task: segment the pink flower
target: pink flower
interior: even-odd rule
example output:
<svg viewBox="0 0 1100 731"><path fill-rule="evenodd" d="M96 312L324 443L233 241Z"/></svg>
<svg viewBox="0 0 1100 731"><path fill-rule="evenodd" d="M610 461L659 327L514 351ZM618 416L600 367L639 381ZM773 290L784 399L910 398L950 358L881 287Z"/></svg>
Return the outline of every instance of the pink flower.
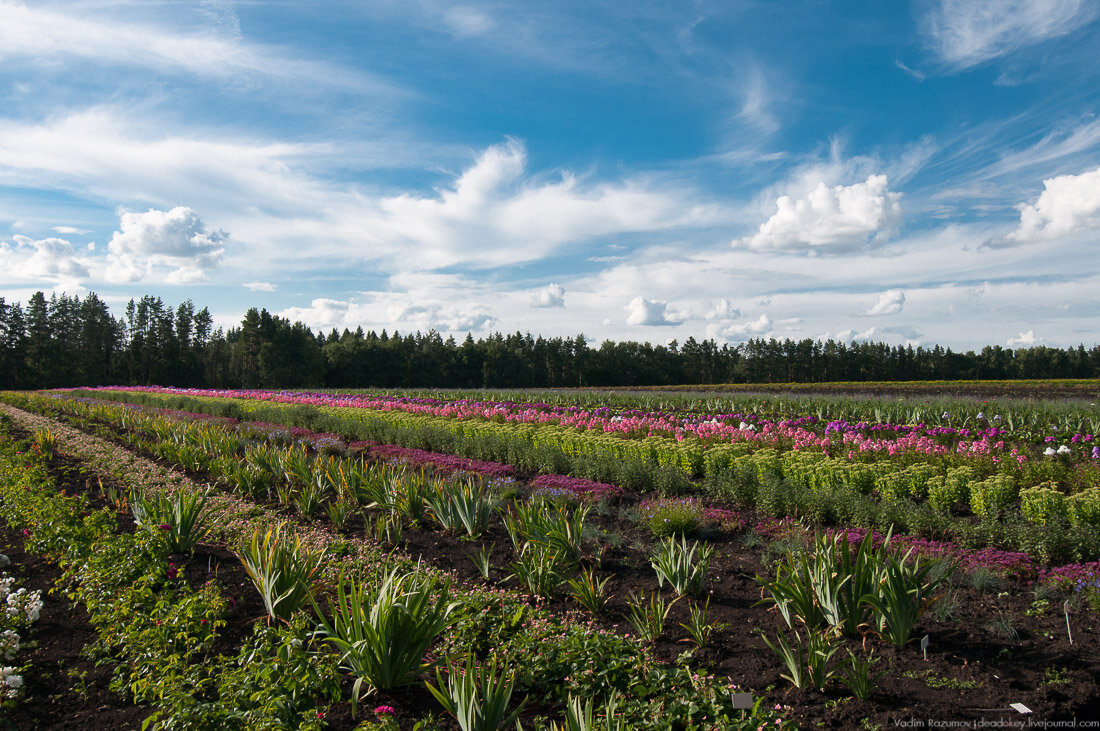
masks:
<svg viewBox="0 0 1100 731"><path fill-rule="evenodd" d="M381 716L388 715L392 716L396 714L395 708L387 705L379 705L374 710L374 714L377 716Z"/></svg>

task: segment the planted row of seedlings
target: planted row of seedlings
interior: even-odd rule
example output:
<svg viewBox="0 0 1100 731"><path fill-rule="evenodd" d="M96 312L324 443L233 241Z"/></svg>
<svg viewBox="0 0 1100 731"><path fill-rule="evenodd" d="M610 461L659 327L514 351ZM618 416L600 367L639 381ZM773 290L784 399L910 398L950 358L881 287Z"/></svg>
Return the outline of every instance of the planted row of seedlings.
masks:
<svg viewBox="0 0 1100 731"><path fill-rule="evenodd" d="M783 662L785 678L798 688L845 688L846 698L873 694L875 681L885 670L876 667L877 658L863 643L858 654L843 637L852 635L852 627L902 647L911 636L916 622L937 597L933 590L946 584L946 566L899 557L877 544L869 533L856 553L855 566L884 565L883 571L853 576L838 560L853 550L827 550L826 544L792 549L779 563L776 580L756 581L791 629L763 640ZM568 587L573 602L597 612L607 603L608 574L596 573L600 566L570 542L570 536L583 536L587 509L552 506L540 518L532 507L519 505L510 510L502 523L515 552L509 571L531 596L557 597ZM441 530L473 538L486 533L501 495L492 488L467 480L449 483L436 481L426 492L435 495L435 502L415 500L414 517L400 511L409 503L406 490L389 481L394 492L372 487L369 504L377 518L372 527L375 536L392 540L405 528L426 521L438 524ZM691 598L705 586L712 547L673 538L650 549L647 556L662 588L668 582L677 596L688 596L684 628L701 651L722 623L708 621L709 602ZM655 642L664 632L664 624L674 604L659 593L631 592L620 613L644 642ZM290 503L301 489L311 493L320 473L340 475L344 468L338 460L288 448L290 469L282 469ZM693 527L690 514L701 515L689 502L674 500L649 511L653 533L680 533ZM483 546L471 555L488 578L490 550ZM423 491L424 477L415 478L414 496ZM854 587L879 587L871 592L856 591ZM873 561L857 558L863 554L875 556ZM311 470L308 478L302 462Z"/></svg>
<svg viewBox="0 0 1100 731"><path fill-rule="evenodd" d="M752 727L781 718L760 708L735 709L727 686L714 678L657 662L644 649L617 636L547 612L507 593L458 586L446 574L308 525L294 528L285 518L222 493L195 498L195 485L161 474L170 485L152 485L147 464L137 484L105 485L103 496L133 513L139 530L81 542L74 534L114 518L113 510L78 519L87 510L87 498L80 498L66 518L41 513L69 504L18 486L4 493L5 519L25 523L39 546L72 552L73 597L87 602L94 621L104 633L103 651L120 661L117 686L138 701L155 705L151 727L282 727L307 723L319 726L333 722L333 694L340 695L339 668L355 679L345 698L372 697L371 703L357 703L359 725L368 726L495 728L518 712L529 726L545 728L665 728ZM188 593L179 557L210 542L226 541L237 552L270 618L256 626L267 651L290 653L275 662L249 642L236 653L214 654L220 619L229 603L213 582ZM596 678L570 675L571 668L605 662L612 670ZM233 682L250 684L251 693L271 700L251 709ZM107 458L99 466L129 475L139 459L120 465ZM48 425L37 440L45 446L66 428ZM424 714L424 693L437 698L440 711ZM424 685L425 649L434 653L433 669ZM301 670L295 679L280 677L271 666ZM536 646L542 661L532 662L528 651ZM141 630L129 628L126 617L134 617ZM76 525L69 532L57 527L69 521ZM280 698L279 688L289 691L292 699ZM298 633L274 638L271 632Z"/></svg>

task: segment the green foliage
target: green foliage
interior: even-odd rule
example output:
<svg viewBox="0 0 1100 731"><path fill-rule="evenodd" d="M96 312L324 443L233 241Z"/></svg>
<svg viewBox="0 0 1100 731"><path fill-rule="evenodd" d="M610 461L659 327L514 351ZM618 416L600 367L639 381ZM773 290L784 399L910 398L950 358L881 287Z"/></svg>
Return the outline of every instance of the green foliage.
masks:
<svg viewBox="0 0 1100 731"><path fill-rule="evenodd" d="M160 709L145 722L147 727L159 729L233 728L273 731L289 728L313 730L323 728L321 716L328 703L339 701L341 695L340 676L335 655L323 652L312 642L312 626L302 614L288 624L255 623L251 636L245 641L236 657L222 657L215 672L216 686L211 699L184 697L174 706Z"/></svg>
<svg viewBox="0 0 1100 731"><path fill-rule="evenodd" d="M579 577L568 579L567 582L571 589L573 598L582 606L594 615L599 615L609 598L606 591L606 586L612 577L608 576L598 580L591 569L584 569Z"/></svg>
<svg viewBox="0 0 1100 731"><path fill-rule="evenodd" d="M378 583L341 575L337 584L337 597L331 605L332 619L328 619L315 604L321 636L339 651L341 666L356 676L352 697L357 701L366 683L369 693L408 686L425 666L423 659L425 652L438 635L453 621L452 615L459 605L449 599L450 587L447 581L418 568L409 572L393 568Z"/></svg>
<svg viewBox="0 0 1100 731"><path fill-rule="evenodd" d="M470 656L464 668L450 666L445 682L440 669L436 670L436 685L427 682L427 688L443 707L445 711L455 717L462 731L497 731L514 722L526 702L521 703L509 713L507 708L510 704L515 682L515 673L508 673L498 668L497 658L479 667Z"/></svg>
<svg viewBox="0 0 1100 731"><path fill-rule="evenodd" d="M627 618L642 642L646 644L652 644L663 634L665 622L672 606L678 601L680 597L668 603L659 592L652 594L647 604L644 591L639 591L638 595L631 594L627 607Z"/></svg>
<svg viewBox="0 0 1100 731"><path fill-rule="evenodd" d="M449 533L457 533L461 528L469 537L478 537L486 531L496 513L497 499L484 485L481 481L473 478L467 478L452 482L437 482L435 491L424 497L434 519Z"/></svg>
<svg viewBox="0 0 1100 731"><path fill-rule="evenodd" d="M526 540L519 548L516 561L510 564L510 571L530 597L553 598L557 593L558 589L566 579L566 573L572 564L561 558L559 554L550 544Z"/></svg>
<svg viewBox="0 0 1100 731"><path fill-rule="evenodd" d="M663 499L647 502L640 510L640 522L656 539L675 535L692 535L697 531L703 521L703 504L697 500L687 499Z"/></svg>
<svg viewBox="0 0 1100 731"><path fill-rule="evenodd" d="M259 592L270 617L282 620L289 620L293 614L306 605L313 597L325 558L325 551L313 553L303 547L296 533L292 539L283 534L284 523L261 534L259 530L254 531L250 542L239 551L238 555L246 572Z"/></svg>
<svg viewBox="0 0 1100 731"><path fill-rule="evenodd" d="M1045 523L1055 519L1066 521L1069 517L1069 511L1066 496L1058 490L1055 483L1046 483L1033 487L1020 490L1021 512L1026 520L1033 523Z"/></svg>
<svg viewBox="0 0 1100 731"><path fill-rule="evenodd" d="M977 516L995 516L1008 510L1016 501L1018 494L1018 488L1015 481L1011 477L1004 475L995 475L984 480L970 482L970 507Z"/></svg>
<svg viewBox="0 0 1100 731"><path fill-rule="evenodd" d="M908 553L900 559L892 553L885 553L882 574L875 592L865 600L875 612L879 632L886 640L899 647L907 643L919 618L935 600L934 592L942 580L942 576L934 576L931 572L935 562L922 561L918 558L910 562Z"/></svg>
<svg viewBox="0 0 1100 731"><path fill-rule="evenodd" d="M713 632L725 629L729 626L724 623L712 624L708 623L709 597L705 604L701 606L695 602L689 603L689 623L679 625L687 630L692 640L699 649L707 646Z"/></svg>
<svg viewBox="0 0 1100 731"><path fill-rule="evenodd" d="M832 658L839 649L839 645L833 644L831 633L809 629L804 641L799 633L795 631L795 641L793 645L787 642L783 636L779 635L775 644L762 637L765 643L782 661L788 672L780 675L788 680L797 688L815 688L822 692L837 672L831 666Z"/></svg>
<svg viewBox="0 0 1100 731"><path fill-rule="evenodd" d="M209 534L210 529L203 514L208 496L198 493L186 494L182 491L167 494L160 492L150 496L141 491L133 491L130 500L131 511L137 524L163 541L169 553L183 553L191 551L194 546Z"/></svg>
<svg viewBox="0 0 1100 731"><path fill-rule="evenodd" d="M877 682L887 673L885 669L876 673L872 671L873 666L879 662L881 658L875 658L873 648L866 657L861 657L848 650L849 660L845 667L836 674L842 683L847 686L853 697L860 699L865 699L869 698Z"/></svg>
<svg viewBox="0 0 1100 731"><path fill-rule="evenodd" d="M551 724L551 731L621 731L624 727L622 719L616 716L618 700L613 692L602 712L602 718L596 713L593 701L590 697L582 703L581 698L574 696L570 696L566 705L566 713L563 726L555 722Z"/></svg>
<svg viewBox="0 0 1100 731"><path fill-rule="evenodd" d="M713 551L712 545L693 542L689 547L686 538L669 537L655 548L650 557L651 564L657 575L659 586L663 587L667 581L679 596L688 594L696 595L702 592Z"/></svg>

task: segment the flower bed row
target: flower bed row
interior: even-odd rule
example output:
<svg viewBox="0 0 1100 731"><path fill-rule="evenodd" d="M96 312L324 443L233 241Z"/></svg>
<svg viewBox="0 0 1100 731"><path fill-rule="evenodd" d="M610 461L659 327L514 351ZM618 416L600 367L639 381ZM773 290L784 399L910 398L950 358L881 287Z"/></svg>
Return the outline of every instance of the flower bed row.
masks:
<svg viewBox="0 0 1100 731"><path fill-rule="evenodd" d="M513 668L520 657L525 659L515 683L549 700L563 698L571 693L604 700L612 690L621 692L620 712L633 728L663 728L670 718L682 718L686 727L752 727L775 719L759 709L743 722L730 705L728 690L718 679L692 674L690 670L653 663L642 649L611 634L528 607L519 599L502 592L461 587L458 595L470 620L442 644L469 653L465 632L482 632L489 627L511 627L493 654ZM38 548L64 555L67 546L82 546L80 563L106 563L108 555L123 553L135 571L151 571L143 595L153 604L126 607L110 586L104 592L113 596L106 610L114 622L130 612L139 617L151 643L163 633L157 630L170 618L154 612L187 606L187 627L202 616L215 625L217 598L210 596L188 603L181 594L165 600L161 590L177 579L168 579L162 554L151 564L140 557L151 548L134 544L119 547L80 539L86 532L96 533L104 518L100 512L84 518L86 503L49 499L46 486L40 491L8 488L0 500L6 519L20 521L33 531ZM218 717L193 715L227 712L229 703L220 704L221 687L210 701L210 679L221 658L208 658L196 663L194 654L167 662L160 649L142 645L142 653L167 670L158 676L141 677L131 692L155 696L159 709L154 727L167 727L183 718L191 720ZM75 449L94 466L144 490L191 494L199 487L140 458L42 418L18 417L57 430L66 449ZM222 541L240 551L252 536L275 525L275 516L266 510L224 494L210 496L210 539ZM323 568L329 581L350 569L364 576L383 576L381 551L362 542L338 538L319 529L298 527L302 542L332 557ZM609 677L573 676L560 664L611 663L618 669ZM532 665L526 648L538 646L546 660ZM129 572L122 583L135 588L143 583ZM247 664L249 673L260 673L264 663ZM198 632L195 648L207 648L205 637ZM393 568L395 557L387 554L384 567ZM644 694L631 691L638 683L647 690ZM52 511L69 509L64 520ZM237 682L242 683L243 666L237 668ZM138 666L127 665L130 678ZM690 702L682 695L690 687Z"/></svg>

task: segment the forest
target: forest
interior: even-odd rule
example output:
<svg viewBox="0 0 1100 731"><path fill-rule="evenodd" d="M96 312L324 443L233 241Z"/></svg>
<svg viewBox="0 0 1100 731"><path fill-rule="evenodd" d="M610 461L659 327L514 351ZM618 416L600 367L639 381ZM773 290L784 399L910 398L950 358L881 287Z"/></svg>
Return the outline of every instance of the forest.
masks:
<svg viewBox="0 0 1100 731"><path fill-rule="evenodd" d="M1063 378L1100 378L1100 346L1005 348L990 344L977 351L955 352L948 348L892 345L879 342L755 339L736 344L694 339L664 344L604 341L597 347L580 334L570 338L496 333L475 340L469 333L461 343L434 331L413 333L337 330L315 333L307 326L255 308L249 309L238 327L215 329L209 309L186 300L174 307L151 295L130 301L119 317L93 292L84 297L36 292L25 305L0 298L0 389L28 389L105 385L163 385L222 388L426 388L620 387L690 384Z"/></svg>

